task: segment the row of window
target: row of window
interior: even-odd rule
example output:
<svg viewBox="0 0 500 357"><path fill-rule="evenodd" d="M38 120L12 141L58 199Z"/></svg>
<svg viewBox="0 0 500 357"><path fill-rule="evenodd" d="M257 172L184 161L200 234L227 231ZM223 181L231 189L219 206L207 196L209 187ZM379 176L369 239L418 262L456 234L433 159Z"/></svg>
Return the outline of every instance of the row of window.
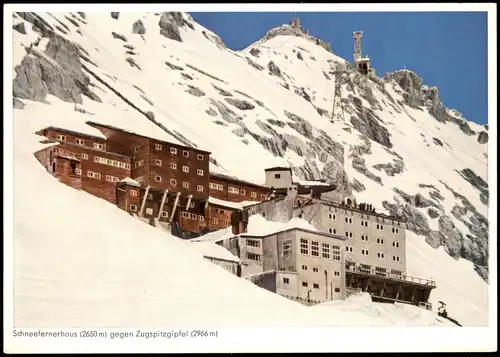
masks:
<svg viewBox="0 0 500 357"><path fill-rule="evenodd" d="M387 273L387 268L381 267L375 267L375 274L381 276L387 276L388 272ZM364 264L360 264L360 271L368 273L371 273L373 269L371 265ZM402 275L402 272L398 270L392 269L391 268L390 273L390 274L400 276Z"/></svg>
<svg viewBox="0 0 500 357"><path fill-rule="evenodd" d="M93 147L96 149L104 150L104 145L99 143L93 143ZM76 145L84 146L85 144L85 140L77 138L75 140ZM56 139L62 141L66 141L66 136L61 134L56 134Z"/></svg>
<svg viewBox="0 0 500 357"><path fill-rule="evenodd" d="M369 240L369 239L368 235L361 235L361 240L364 241L368 242ZM348 238L352 238L353 237L353 233L351 232L345 232L345 236ZM384 243L384 239L380 238L377 238L377 243L383 245ZM336 229L330 228L329 229L329 233L332 234L336 234ZM392 242L393 247L395 247L399 248L399 242Z"/></svg>
<svg viewBox="0 0 500 357"><path fill-rule="evenodd" d="M105 158L97 156L94 156L94 162L111 166L127 169L127 170L130 169L130 164L122 162L115 160ZM83 159L83 155L85 155L85 159L87 159L87 154L81 154Z"/></svg>
<svg viewBox="0 0 500 357"><path fill-rule="evenodd" d="M303 265L301 266L302 270L308 271L306 270L308 270L308 266L307 265ZM317 267L312 267L312 271L315 272L319 272L319 268ZM334 276L340 276L340 272L336 271L334 271Z"/></svg>
<svg viewBox="0 0 500 357"><path fill-rule="evenodd" d="M198 221L203 222L204 220L204 216L200 215L199 216L193 213L186 212L182 212L181 215L184 219L185 218L193 220L200 220Z"/></svg>
<svg viewBox="0 0 500 357"><path fill-rule="evenodd" d="M245 189L240 189L233 187L228 186L228 192L230 193L243 195L247 194ZM224 187L222 184L212 183L213 182L209 183L209 188L215 190L224 191ZM257 198L257 193L255 192L251 192L251 197L253 198ZM261 199L265 199L266 195L265 194L261 194Z"/></svg>
<svg viewBox="0 0 500 357"><path fill-rule="evenodd" d="M162 151L163 147L163 145L161 144L155 144L155 150L160 151ZM176 155L177 153L177 149L173 147L170 147L170 153ZM190 152L186 150L183 150L183 156L188 158L189 156L190 158ZM204 160L204 156L200 154L197 154L197 158L199 161L203 161ZM136 152L138 152L140 150L140 146L136 146L135 151Z"/></svg>
<svg viewBox="0 0 500 357"><path fill-rule="evenodd" d="M310 255L314 257L320 257L326 259L330 259L334 260L339 261L341 260L341 256L340 246L335 245L331 245L328 243L321 243L321 256L320 253L320 243L316 241L310 241L301 237L300 242L300 246L301 254L306 255Z"/></svg>
<svg viewBox="0 0 500 357"><path fill-rule="evenodd" d="M283 283L285 284L289 284L289 278L284 277L283 279ZM315 283L313 283L313 288L315 289L319 289L319 284ZM308 287L308 282L304 282L303 280L302 285L304 287ZM336 293L340 293L340 288L336 287L335 288L334 290Z"/></svg>
<svg viewBox="0 0 500 357"><path fill-rule="evenodd" d="M345 217L345 222L351 224L353 223L353 219L350 217ZM329 219L332 220L336 220L337 218L335 214L331 213L329 213ZM368 221L360 220L361 226L368 227ZM377 229L380 230L384 230L384 226L379 224L377 224ZM399 229L394 227L392 229L392 233L399 233Z"/></svg>
<svg viewBox="0 0 500 357"><path fill-rule="evenodd" d="M189 182L183 181L182 183L182 187L186 189L189 189L190 185L189 186ZM170 179L169 183L173 186L177 186L177 180L175 179ZM155 175L155 182L162 182L162 177L159 175ZM201 185L197 185L197 192L202 192L204 191L204 187ZM137 179L135 180L139 182L141 182L137 180Z"/></svg>

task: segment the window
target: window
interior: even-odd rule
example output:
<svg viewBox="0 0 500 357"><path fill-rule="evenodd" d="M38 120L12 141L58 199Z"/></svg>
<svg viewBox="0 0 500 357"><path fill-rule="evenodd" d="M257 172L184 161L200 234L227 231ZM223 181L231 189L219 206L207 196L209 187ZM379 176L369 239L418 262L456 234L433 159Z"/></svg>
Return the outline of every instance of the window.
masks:
<svg viewBox="0 0 500 357"><path fill-rule="evenodd" d="M101 151L104 147L104 145L99 143L94 143L93 146L95 149L100 149Z"/></svg>
<svg viewBox="0 0 500 357"><path fill-rule="evenodd" d="M189 171L189 167L187 166L182 166L182 171L188 173Z"/></svg>
<svg viewBox="0 0 500 357"><path fill-rule="evenodd" d="M366 221L361 221L361 225L367 227L368 227L368 222Z"/></svg>
<svg viewBox="0 0 500 357"><path fill-rule="evenodd" d="M132 204L130 205L129 206L129 210L132 211L137 211L137 206Z"/></svg>
<svg viewBox="0 0 500 357"><path fill-rule="evenodd" d="M261 194L261 199L264 200L268 197L267 196L266 194Z"/></svg>
<svg viewBox="0 0 500 357"><path fill-rule="evenodd" d="M91 171L87 171L87 176L91 178L100 179L101 177L101 175L102 174Z"/></svg>
<svg viewBox="0 0 500 357"><path fill-rule="evenodd" d="M202 169L197 169L197 175L202 176L204 175L204 173Z"/></svg>
<svg viewBox="0 0 500 357"><path fill-rule="evenodd" d="M330 257L330 245L326 243L322 243L322 258L329 259Z"/></svg>
<svg viewBox="0 0 500 357"><path fill-rule="evenodd" d="M116 182L120 179L119 178L114 176L108 175L106 175L106 181L112 182Z"/></svg>
<svg viewBox="0 0 500 357"><path fill-rule="evenodd" d="M204 156L202 154L198 154L197 156L197 160L202 161L204 160Z"/></svg>
<svg viewBox="0 0 500 357"><path fill-rule="evenodd" d="M83 146L85 145L85 141L81 139L76 138L75 141L77 145Z"/></svg>
<svg viewBox="0 0 500 357"><path fill-rule="evenodd" d="M130 195L136 197L137 195L137 191L132 189L128 192L130 192Z"/></svg>
<svg viewBox="0 0 500 357"><path fill-rule="evenodd" d="M172 147L170 149L170 153L173 154L177 154L177 149Z"/></svg>
<svg viewBox="0 0 500 357"><path fill-rule="evenodd" d="M385 259L385 257L384 253L377 253L377 257L380 259Z"/></svg>
<svg viewBox="0 0 500 357"><path fill-rule="evenodd" d="M255 192L251 192L251 198L257 198L257 193Z"/></svg>
<svg viewBox="0 0 500 357"><path fill-rule="evenodd" d="M387 276L387 269L385 268L379 267L375 267L375 274L379 276Z"/></svg>
<svg viewBox="0 0 500 357"><path fill-rule="evenodd" d="M83 160L88 160L88 154L84 153L83 154L82 152L81 157Z"/></svg>
<svg viewBox="0 0 500 357"><path fill-rule="evenodd" d="M275 179L280 179L281 177L281 175L280 174L276 174L274 175Z"/></svg>
<svg viewBox="0 0 500 357"><path fill-rule="evenodd" d="M189 218L190 217L188 212L182 212L181 216L184 218Z"/></svg>
<svg viewBox="0 0 500 357"><path fill-rule="evenodd" d="M345 238L352 238L353 236L352 232L346 232L345 236L347 237Z"/></svg>
<svg viewBox="0 0 500 357"><path fill-rule="evenodd" d="M352 218L350 218L346 217L345 220L346 223L352 223L352 221L353 223Z"/></svg>
<svg viewBox="0 0 500 357"><path fill-rule="evenodd" d="M314 256L319 257L319 243L315 241L311 241L311 255Z"/></svg>
<svg viewBox="0 0 500 357"><path fill-rule="evenodd" d="M177 185L177 181L174 179L170 179L170 185L175 186Z"/></svg>
<svg viewBox="0 0 500 357"><path fill-rule="evenodd" d="M188 218L195 220L197 220L197 215L192 213L188 215L191 216Z"/></svg>
<svg viewBox="0 0 500 357"><path fill-rule="evenodd" d="M204 216L200 215L199 217L199 221L202 222L204 221Z"/></svg>
<svg viewBox="0 0 500 357"><path fill-rule="evenodd" d="M398 242L394 242L392 243L393 247L397 247L398 248L399 247L399 243Z"/></svg>
<svg viewBox="0 0 500 357"><path fill-rule="evenodd" d="M317 267L313 267L313 272L319 272L319 269Z"/></svg>
<svg viewBox="0 0 500 357"><path fill-rule="evenodd" d="M227 228L230 224L230 222L228 221L224 221L224 224Z"/></svg>
<svg viewBox="0 0 500 357"><path fill-rule="evenodd" d="M203 192L203 186L201 185L197 185L197 191L199 192Z"/></svg>
<svg viewBox="0 0 500 357"><path fill-rule="evenodd" d="M346 251L352 253L353 251L353 247L347 246L346 247Z"/></svg>
<svg viewBox="0 0 500 357"><path fill-rule="evenodd" d="M307 239L305 239L301 238L300 243L301 254L308 255L309 253L309 243Z"/></svg>
<svg viewBox="0 0 500 357"><path fill-rule="evenodd" d="M247 259L256 261L260 261L260 255L253 253L248 252L246 253Z"/></svg>
<svg viewBox="0 0 500 357"><path fill-rule="evenodd" d="M161 213L161 217L166 218L168 217L168 212L166 211L162 211Z"/></svg>
<svg viewBox="0 0 500 357"><path fill-rule="evenodd" d="M141 160L135 163L135 168L136 168L140 167L144 165L144 160Z"/></svg>
<svg viewBox="0 0 500 357"><path fill-rule="evenodd" d="M66 139L66 137L64 135L58 134L56 136L57 141L58 140L65 141Z"/></svg>
<svg viewBox="0 0 500 357"><path fill-rule="evenodd" d="M302 265L301 269L302 267L302 270L307 270L307 265Z"/></svg>
<svg viewBox="0 0 500 357"><path fill-rule="evenodd" d="M189 187L189 183L184 181L183 183L182 181L182 187L188 189Z"/></svg>
<svg viewBox="0 0 500 357"><path fill-rule="evenodd" d="M391 272L391 274L400 276L401 274L402 276L402 272L397 270L392 269Z"/></svg>
<svg viewBox="0 0 500 357"><path fill-rule="evenodd" d="M159 159L155 159L155 161L154 161L156 166L162 166L162 161Z"/></svg>
<svg viewBox="0 0 500 357"><path fill-rule="evenodd" d="M401 259L397 256L393 256L393 261L399 262L400 260Z"/></svg>
<svg viewBox="0 0 500 357"><path fill-rule="evenodd" d="M368 250L362 249L362 255L364 255L368 256L369 252L368 254Z"/></svg>
<svg viewBox="0 0 500 357"><path fill-rule="evenodd" d="M336 271L334 271L334 276L340 276L340 272Z"/></svg>
<svg viewBox="0 0 500 357"><path fill-rule="evenodd" d="M214 224L218 224L218 219L213 219L212 222Z"/></svg>
<svg viewBox="0 0 500 357"><path fill-rule="evenodd" d="M319 284L313 283L313 288L315 289L319 289Z"/></svg>
<svg viewBox="0 0 500 357"><path fill-rule="evenodd" d="M384 244L384 240L380 238L377 238L377 243L383 245Z"/></svg>
<svg viewBox="0 0 500 357"><path fill-rule="evenodd" d="M158 175L155 176L155 181L157 182L161 182L162 181L162 177Z"/></svg>
<svg viewBox="0 0 500 357"><path fill-rule="evenodd" d="M399 233L399 229L398 228L394 228L393 226L392 231L394 233Z"/></svg>
<svg viewBox="0 0 500 357"><path fill-rule="evenodd" d="M362 241L368 241L368 236L366 235L362 235L361 238Z"/></svg>
<svg viewBox="0 0 500 357"><path fill-rule="evenodd" d="M175 163L170 163L170 165L169 165L171 169L172 169L176 170L177 168L177 164Z"/></svg>
<svg viewBox="0 0 500 357"><path fill-rule="evenodd" d="M217 189L217 184L210 182L209 185L209 189Z"/></svg>
<svg viewBox="0 0 500 357"><path fill-rule="evenodd" d="M381 230L385 229L383 227L383 225L381 225L377 224L377 229Z"/></svg>
<svg viewBox="0 0 500 357"><path fill-rule="evenodd" d="M189 157L189 151L183 150L183 156L185 157Z"/></svg>
<svg viewBox="0 0 500 357"><path fill-rule="evenodd" d="M246 241L246 245L249 246L254 247L258 247L256 248L260 247L260 241L256 240L248 239Z"/></svg>
<svg viewBox="0 0 500 357"><path fill-rule="evenodd" d="M337 288L333 289L335 290L335 293L340 293L340 288L335 287Z"/></svg>
<svg viewBox="0 0 500 357"><path fill-rule="evenodd" d="M364 264L360 264L359 270L362 272L369 273L371 273L372 268L371 265Z"/></svg>
<svg viewBox="0 0 500 357"><path fill-rule="evenodd" d="M163 150L162 149L162 145L160 144L155 144L155 149L159 151Z"/></svg>
<svg viewBox="0 0 500 357"><path fill-rule="evenodd" d="M151 215L153 214L153 209L151 208L147 208L146 210L146 214Z"/></svg>
<svg viewBox="0 0 500 357"><path fill-rule="evenodd" d="M105 163L108 165L112 166L113 163L112 160L108 159L107 158Z"/></svg>
<svg viewBox="0 0 500 357"><path fill-rule="evenodd" d="M306 282L302 282L302 286L305 287L309 286L308 285L308 283Z"/></svg>
<svg viewBox="0 0 500 357"><path fill-rule="evenodd" d="M289 284L289 278L284 277L283 279L283 283L285 284Z"/></svg>
<svg viewBox="0 0 500 357"><path fill-rule="evenodd" d="M340 246L332 245L332 260L340 261L341 259L341 255Z"/></svg>
<svg viewBox="0 0 500 357"><path fill-rule="evenodd" d="M336 229L330 228L329 229L329 233L332 234L336 234Z"/></svg>
<svg viewBox="0 0 500 357"><path fill-rule="evenodd" d="M329 215L329 219L332 220L336 220L336 215L331 213Z"/></svg>
<svg viewBox="0 0 500 357"><path fill-rule="evenodd" d="M231 193L237 194L239 193L239 189L232 187L228 187L228 192Z"/></svg>
<svg viewBox="0 0 500 357"><path fill-rule="evenodd" d="M285 257L291 256L292 250L292 240L284 240L282 244L282 256Z"/></svg>
<svg viewBox="0 0 500 357"><path fill-rule="evenodd" d="M246 194L246 190L242 189L241 188L240 193L241 195L245 195Z"/></svg>

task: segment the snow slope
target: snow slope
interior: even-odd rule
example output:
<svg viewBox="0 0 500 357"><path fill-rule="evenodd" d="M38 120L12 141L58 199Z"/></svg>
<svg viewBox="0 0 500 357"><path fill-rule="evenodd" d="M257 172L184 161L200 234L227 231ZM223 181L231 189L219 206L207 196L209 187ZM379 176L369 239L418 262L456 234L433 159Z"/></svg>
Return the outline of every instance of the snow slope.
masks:
<svg viewBox="0 0 500 357"><path fill-rule="evenodd" d="M445 110L452 119L438 122L425 104L415 108L405 102L405 90L393 78L369 80L350 72L342 86L347 121L331 122L325 113L331 111L335 76L330 72L347 61L301 37L279 36L257 42L245 50L236 52L224 48L214 33L198 25L186 14L181 15L191 26L177 26L182 42L161 36L158 25L162 14L122 12L116 20L107 13L69 13L37 13L60 36L80 46L80 60L91 72L82 70L89 79L89 90L99 97L100 102L83 95L78 108L87 112L76 111L73 101L63 101L58 93L31 100L21 98L23 109L14 109L14 121L23 121L23 129L31 133L47 125L62 126L79 131L94 130L83 123L88 120L114 125L144 135L194 146L212 152L211 170L264 184L264 168L280 165L293 166L295 177L307 181L325 178L352 192L358 202L369 201L380 211L398 209L407 215L414 203L414 195L420 194L438 208L441 218L446 216L451 224L427 216L427 207L415 207L421 216L411 215L413 229L421 235L409 234L408 268L411 275L435 278L439 285L431 299L446 299L449 313L463 324L485 325L488 308L487 295L488 285L474 270L487 276L488 246L488 230L481 221L481 216L488 217L488 208L478 191L456 171L468 168L487 182L487 144L478 144L478 133L489 129L466 121L453 111ZM27 72L32 70L22 62L27 57L25 47L31 47L52 66L65 67L43 52L49 47L47 37L42 38L25 16L15 15L14 24L25 23L25 34L14 31L14 65ZM57 199L46 197L52 206L79 200L83 193L72 193L62 187ZM372 166L380 164L394 164L403 161L402 170L392 175ZM136 20L141 20L146 31L143 35L131 33ZM34 81L15 82L14 88L25 88L38 84ZM467 136L458 124L464 122L476 133ZM19 222L19 229L33 230L36 224ZM52 178L37 180L38 187L46 187ZM59 62L72 63L74 58L65 59L62 50ZM413 197L408 202L394 188ZM27 160L25 169L29 171L36 162ZM268 70L271 60L281 71ZM149 111L154 114L154 122L143 114ZM103 214L97 215L88 214L101 223ZM463 285L475 286L464 295ZM137 230L151 230L136 222ZM128 233L123 244L133 244ZM429 230L443 234L430 237ZM354 189L356 180L364 187ZM43 229L36 234L49 234ZM69 199L59 201L59 195ZM95 298L102 302L103 294ZM98 209L107 210L101 203ZM465 207L465 214L457 214ZM121 218L122 213L111 213ZM375 118L371 122L368 113Z"/></svg>

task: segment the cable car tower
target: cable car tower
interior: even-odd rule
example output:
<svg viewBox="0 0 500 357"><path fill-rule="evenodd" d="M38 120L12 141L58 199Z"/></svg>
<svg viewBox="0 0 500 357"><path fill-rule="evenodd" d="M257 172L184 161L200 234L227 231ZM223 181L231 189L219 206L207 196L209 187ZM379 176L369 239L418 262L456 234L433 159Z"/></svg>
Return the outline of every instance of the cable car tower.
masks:
<svg viewBox="0 0 500 357"><path fill-rule="evenodd" d="M333 123L341 120L345 122L344 108L344 104L342 101L342 93L341 86L342 80L347 73L346 69L341 68L337 68L333 73L335 77L334 95L332 108L331 121Z"/></svg>

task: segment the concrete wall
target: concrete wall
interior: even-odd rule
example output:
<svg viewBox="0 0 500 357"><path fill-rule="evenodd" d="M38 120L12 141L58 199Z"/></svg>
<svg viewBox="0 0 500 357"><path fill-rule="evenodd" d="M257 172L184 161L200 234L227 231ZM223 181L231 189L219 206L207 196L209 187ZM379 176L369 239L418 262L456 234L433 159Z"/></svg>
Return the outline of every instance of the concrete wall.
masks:
<svg viewBox="0 0 500 357"><path fill-rule="evenodd" d="M290 272L278 272L276 276L276 292L277 294L285 296L289 298L294 298L298 296L297 290L298 288L298 276L296 272Z"/></svg>
<svg viewBox="0 0 500 357"><path fill-rule="evenodd" d="M256 214L260 214L268 220L278 222L287 222L293 218L293 208L295 199L292 197L285 197L285 198L267 201L265 201L257 205L251 206L248 209L250 216Z"/></svg>
<svg viewBox="0 0 500 357"><path fill-rule="evenodd" d="M308 299L308 291L310 291L309 299L319 301L345 299L345 282L344 243L342 240L307 232L297 231L297 236L295 241L297 273L298 281L297 288L298 296L304 299ZM301 250L301 239L306 239L308 242L308 250L306 255ZM312 242L318 242L319 256L312 255ZM340 260L333 260L333 245L340 251ZM328 255L323 255L323 248L327 248ZM307 287L302 285L307 282Z"/></svg>
<svg viewBox="0 0 500 357"><path fill-rule="evenodd" d="M265 187L284 188L289 188L292 184L292 175L291 170L278 170L274 171L265 171L266 180Z"/></svg>
<svg viewBox="0 0 500 357"><path fill-rule="evenodd" d="M319 212L314 205L303 208L305 220L311 220L312 225L322 232L337 234L348 238L345 242L345 246L350 248L344 248L346 255L346 260L351 260L357 263L370 264L373 268L378 267L386 268L388 273L393 269L399 271L404 275L406 274L406 227L405 223L393 220L387 217L380 217L364 212L359 212L339 207L322 204ZM368 240L362 240L362 237L368 237ZM383 258L378 256L378 254L384 254ZM295 209L296 212L303 211L300 209ZM367 249L368 255L363 254ZM398 260L393 257L399 257L399 262Z"/></svg>
<svg viewBox="0 0 500 357"><path fill-rule="evenodd" d="M237 275L238 265L239 264L235 262L231 262L214 258L212 257L206 257L204 258L219 266L225 269L235 275Z"/></svg>

